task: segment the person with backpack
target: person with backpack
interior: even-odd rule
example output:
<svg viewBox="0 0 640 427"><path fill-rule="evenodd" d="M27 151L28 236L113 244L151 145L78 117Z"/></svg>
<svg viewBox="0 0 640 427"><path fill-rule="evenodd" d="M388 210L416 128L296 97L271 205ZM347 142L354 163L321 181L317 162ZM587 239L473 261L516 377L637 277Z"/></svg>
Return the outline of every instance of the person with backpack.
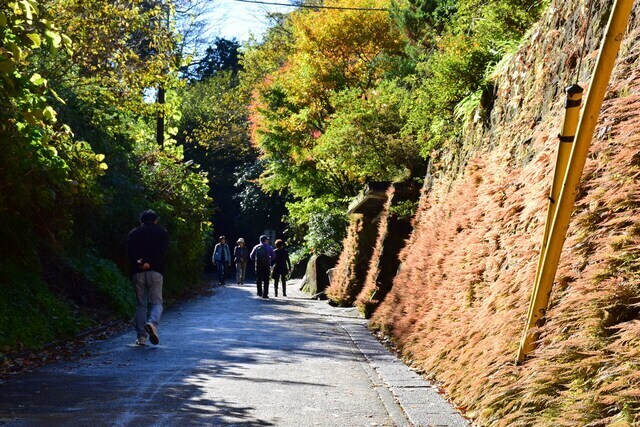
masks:
<svg viewBox="0 0 640 427"><path fill-rule="evenodd" d="M269 279L272 262L275 260L275 254L273 249L269 244L269 238L265 235L260 236L260 237L260 243L254 247L250 255L250 259L255 262L256 275L257 295L263 298L269 298L268 294L269 292Z"/></svg>
<svg viewBox="0 0 640 427"><path fill-rule="evenodd" d="M274 242L276 247L275 252L275 259L273 271L274 287L275 296L278 297L278 282L281 278L282 286L282 296L286 297L286 277L291 268L291 263L289 258L288 251L284 248L284 244L283 240L279 239Z"/></svg>

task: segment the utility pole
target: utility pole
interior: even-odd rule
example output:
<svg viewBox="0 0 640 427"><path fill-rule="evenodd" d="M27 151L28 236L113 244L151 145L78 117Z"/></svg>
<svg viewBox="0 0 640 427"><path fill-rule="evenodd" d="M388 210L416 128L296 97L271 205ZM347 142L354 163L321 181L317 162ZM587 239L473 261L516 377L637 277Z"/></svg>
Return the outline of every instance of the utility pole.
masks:
<svg viewBox="0 0 640 427"><path fill-rule="evenodd" d="M165 91L162 85L158 89L156 102L158 105L157 119L156 128L156 141L159 146L163 146L164 144L165 115L164 113L165 95Z"/></svg>
<svg viewBox="0 0 640 427"><path fill-rule="evenodd" d="M158 109L156 123L156 141L159 146L164 146L165 124L165 91L164 87L161 83L158 88L156 102ZM168 4L166 5L159 1L159 7L165 10L166 14L166 27L167 31L170 31L170 8Z"/></svg>

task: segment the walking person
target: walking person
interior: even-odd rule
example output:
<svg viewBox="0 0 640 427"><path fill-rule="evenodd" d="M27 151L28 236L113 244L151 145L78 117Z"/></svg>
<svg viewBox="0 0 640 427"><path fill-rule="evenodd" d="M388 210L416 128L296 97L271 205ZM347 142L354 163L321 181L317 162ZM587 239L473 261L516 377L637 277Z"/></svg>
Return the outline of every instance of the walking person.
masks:
<svg viewBox="0 0 640 427"><path fill-rule="evenodd" d="M232 260L229 247L226 241L225 236L219 236L219 243L214 247L214 251L212 257L212 263L216 266L218 278L218 282L219 286L223 286L225 284L225 280L227 268L231 266L231 262Z"/></svg>
<svg viewBox="0 0 640 427"><path fill-rule="evenodd" d="M268 294L269 292L269 280L271 265L275 259L274 249L269 244L269 239L265 234L260 237L260 244L256 245L251 252L250 259L255 262L256 276L257 295L263 298L269 298Z"/></svg>
<svg viewBox="0 0 640 427"><path fill-rule="evenodd" d="M249 249L245 246L245 242L243 238L239 238L236 246L234 249L234 259L236 270L236 281L238 285L244 285L245 276L246 268L249 258Z"/></svg>
<svg viewBox="0 0 640 427"><path fill-rule="evenodd" d="M280 238L274 242L276 247L275 252L275 259L273 271L274 287L274 291L276 298L278 295L278 282L281 278L282 286L282 296L286 297L286 277L291 269L291 264L288 252L284 247L284 243Z"/></svg>
<svg viewBox="0 0 640 427"><path fill-rule="evenodd" d="M155 345L159 344L158 327L163 310L162 288L166 254L169 246L169 236L167 231L158 224L158 217L154 211L148 210L141 213L139 219L141 224L130 232L127 240L128 254L132 279L134 285L136 296L135 328L137 336L136 345L146 346L147 333L151 343ZM147 319L147 307L149 301L151 305L151 310Z"/></svg>

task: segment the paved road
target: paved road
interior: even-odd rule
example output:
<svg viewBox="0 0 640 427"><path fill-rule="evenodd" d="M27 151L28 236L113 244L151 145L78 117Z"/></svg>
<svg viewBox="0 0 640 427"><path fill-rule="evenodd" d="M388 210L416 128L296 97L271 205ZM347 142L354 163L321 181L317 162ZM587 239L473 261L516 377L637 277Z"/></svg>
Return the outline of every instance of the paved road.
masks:
<svg viewBox="0 0 640 427"><path fill-rule="evenodd" d="M160 328L160 346L134 347L135 334L131 332L85 348L92 355L79 361L50 365L0 385L0 425L92 425L144 426L183 425L319 426L371 426L416 425L460 426L468 425L435 391L388 352L366 331L363 321L346 315L322 302L307 299L291 283L288 298L263 300L255 297L255 286L229 286L215 289L215 295L182 304L165 312Z"/></svg>

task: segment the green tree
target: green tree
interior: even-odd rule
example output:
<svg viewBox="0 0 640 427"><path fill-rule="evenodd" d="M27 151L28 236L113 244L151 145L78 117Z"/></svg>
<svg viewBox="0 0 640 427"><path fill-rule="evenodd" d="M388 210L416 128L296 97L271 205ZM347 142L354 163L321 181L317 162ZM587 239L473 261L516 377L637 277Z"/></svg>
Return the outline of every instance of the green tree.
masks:
<svg viewBox="0 0 640 427"><path fill-rule="evenodd" d="M391 8L391 17L395 25L406 38L409 42L408 47L408 52L413 58L418 59L422 55L434 49L439 35L443 33L446 25L449 21L456 11L458 0L406 0L404 1L392 1Z"/></svg>
<svg viewBox="0 0 640 427"><path fill-rule="evenodd" d="M203 80L213 76L222 71L232 71L235 75L241 68L239 61L240 50L240 43L234 39L230 40L218 37L217 36L212 45L206 49L203 57L183 69L185 73L190 79L197 80Z"/></svg>
<svg viewBox="0 0 640 427"><path fill-rule="evenodd" d="M185 155L200 164L210 177L209 194L214 202L215 209L212 219L214 236L225 235L231 239L242 236L254 240L266 229L275 229L281 233L284 228L282 221L284 210L283 201L277 194L267 195L253 182L259 176L262 169L257 158L257 152L250 142L249 105L251 98L246 86L240 86L237 74L232 70L240 68L238 64L230 63L220 69L213 68L213 74L198 81L193 81L181 91L181 119L178 125L179 131L177 138L186 147Z"/></svg>
<svg viewBox="0 0 640 427"><path fill-rule="evenodd" d="M75 140L69 127L61 123L51 101L58 97L41 71L32 65L38 54L53 55L61 49L70 49L70 39L63 34L42 10L36 1L0 2L0 149L3 154L0 158L0 243L1 253L0 278L0 350L36 345L59 335L72 333L77 326L69 305L56 299L43 281L42 248L58 246L70 231L73 219L68 207L79 198L95 200L94 190L97 177L105 171L104 155L95 153L88 144ZM44 318L43 313L57 320Z"/></svg>
<svg viewBox="0 0 640 427"><path fill-rule="evenodd" d="M39 2L29 0L0 3L0 148L6 154L0 158L0 237L3 261L0 267L0 344L34 346L87 324L84 317L73 312L89 313L90 306L111 307L114 313L125 314L133 301L126 275L125 242L127 232L136 224L139 211L151 207L159 212L172 237L171 252L176 255L167 276L167 296L177 295L198 282L208 216L207 177L191 162L185 161L182 148L170 137L177 131L170 125L165 146L154 145L154 121L159 108L175 122L178 100L170 89L163 107L145 101L145 90L162 85L169 89L178 84L175 34L164 18L172 3L145 7L130 2L54 0Z"/></svg>
<svg viewBox="0 0 640 427"><path fill-rule="evenodd" d="M58 114L52 106L52 100L59 97L51 88L50 82L32 64L35 56L40 52L51 55L63 48L68 49L71 43L41 11L35 1L9 2L0 11L0 78L3 84L0 88L0 145L4 154L0 162L0 212L3 217L0 233L5 244L14 244L17 250L26 249L24 239L32 232L52 241L55 235L64 233L70 219L65 206L80 193L90 198L97 177L107 169L103 154L95 154L88 144L74 140L71 129L58 121Z"/></svg>
<svg viewBox="0 0 640 427"><path fill-rule="evenodd" d="M291 223L304 228L297 235L317 233L329 241L340 241L342 228L323 235L331 227L323 227L311 218L325 216L337 209L343 212L349 198L355 195L367 180L391 180L407 178L420 169L421 160L416 161L418 148L412 135L401 133L400 107L407 92L391 81L406 72L405 45L391 24L386 13L359 10L304 10L294 12L280 23L268 36L264 45L251 48L244 59L247 64L256 64L258 58L269 66L262 66L262 76L252 74L256 94L251 111L253 137L265 166L260 182L269 191L287 191L297 200L289 205ZM362 0L355 3L332 1L326 5L378 8L389 6L387 1Z"/></svg>
<svg viewBox="0 0 640 427"><path fill-rule="evenodd" d="M506 55L514 50L524 33L535 21L544 6L544 2L533 1L493 0L488 2L473 0L440 1L413 0L403 3L398 2L394 10L395 23L412 44L419 47L414 73L405 80L413 95L403 109L407 120L404 133L416 134L424 155L441 146L456 141L459 136L458 118L473 115L487 119L493 103L493 86L491 82L491 69Z"/></svg>

